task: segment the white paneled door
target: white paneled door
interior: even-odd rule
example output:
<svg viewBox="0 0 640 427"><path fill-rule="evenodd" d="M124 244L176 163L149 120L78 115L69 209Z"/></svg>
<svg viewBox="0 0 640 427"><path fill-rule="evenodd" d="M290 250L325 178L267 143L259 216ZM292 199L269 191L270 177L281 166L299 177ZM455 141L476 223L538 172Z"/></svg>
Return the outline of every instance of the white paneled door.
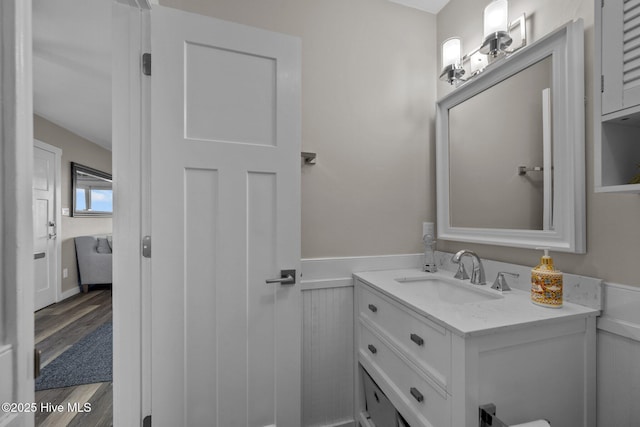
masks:
<svg viewBox="0 0 640 427"><path fill-rule="evenodd" d="M151 12L152 56L151 208L152 248L151 260L152 360L151 377L153 426L300 427L301 420L301 301L299 281L300 257L300 43L296 38L162 7L154 7ZM296 284L266 283L267 279L279 278L284 270L296 270Z"/></svg>
<svg viewBox="0 0 640 427"><path fill-rule="evenodd" d="M56 302L58 283L58 265L59 261L57 250L56 188L57 162L59 162L60 150L37 141L34 146L33 181L33 226L34 248L34 277L35 311L40 309Z"/></svg>

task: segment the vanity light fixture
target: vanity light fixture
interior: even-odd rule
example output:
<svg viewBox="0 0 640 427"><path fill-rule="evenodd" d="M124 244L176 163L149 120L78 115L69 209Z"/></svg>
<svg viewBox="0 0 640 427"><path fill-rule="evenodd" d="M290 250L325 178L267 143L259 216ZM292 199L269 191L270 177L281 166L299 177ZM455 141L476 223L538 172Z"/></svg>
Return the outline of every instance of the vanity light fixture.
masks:
<svg viewBox="0 0 640 427"><path fill-rule="evenodd" d="M462 57L462 40L458 37L452 37L444 41L442 47L442 68L440 79L456 86L483 71L489 64L488 57L495 59L500 55L507 56L526 46L526 17L524 13L516 20L511 23L508 22L508 0L494 0L484 9L483 44ZM513 41L511 33L516 27L520 27L520 45L515 48L509 49ZM468 78L463 78L466 72L464 66L465 62L469 63L470 74Z"/></svg>
<svg viewBox="0 0 640 427"><path fill-rule="evenodd" d="M442 70L440 78L447 81L451 84L455 81L460 80L465 73L465 71L462 65L462 50L461 39L458 37L452 37L446 40L445 40L442 46Z"/></svg>

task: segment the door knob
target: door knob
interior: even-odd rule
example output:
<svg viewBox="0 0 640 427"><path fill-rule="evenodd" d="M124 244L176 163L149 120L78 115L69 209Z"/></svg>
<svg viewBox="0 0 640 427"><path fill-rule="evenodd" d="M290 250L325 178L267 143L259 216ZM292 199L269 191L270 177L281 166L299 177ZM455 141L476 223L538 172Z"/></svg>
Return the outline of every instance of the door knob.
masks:
<svg viewBox="0 0 640 427"><path fill-rule="evenodd" d="M266 281L267 284L272 283L279 283L282 285L294 285L296 282L295 278L296 276L296 270L281 270L280 274L280 278L268 279Z"/></svg>

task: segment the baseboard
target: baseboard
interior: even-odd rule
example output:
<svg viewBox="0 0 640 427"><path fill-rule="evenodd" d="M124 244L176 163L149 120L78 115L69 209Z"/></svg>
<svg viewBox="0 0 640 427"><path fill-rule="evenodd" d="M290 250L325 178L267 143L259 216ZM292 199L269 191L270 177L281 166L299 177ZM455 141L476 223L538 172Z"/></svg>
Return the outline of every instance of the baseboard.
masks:
<svg viewBox="0 0 640 427"><path fill-rule="evenodd" d="M77 294L81 292L79 287L74 287L72 288L67 290L61 293L57 302L60 302Z"/></svg>

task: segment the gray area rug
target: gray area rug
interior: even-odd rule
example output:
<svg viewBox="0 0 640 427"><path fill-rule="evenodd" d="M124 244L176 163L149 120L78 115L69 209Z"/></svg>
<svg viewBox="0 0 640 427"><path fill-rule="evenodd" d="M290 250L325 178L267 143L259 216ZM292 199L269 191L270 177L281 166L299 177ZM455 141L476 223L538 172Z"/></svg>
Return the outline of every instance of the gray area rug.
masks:
<svg viewBox="0 0 640 427"><path fill-rule="evenodd" d="M35 391L57 388L60 388L84 384L112 381L112 350L113 346L112 333L112 322L107 322L85 337L63 353L42 369L40 377L35 380Z"/></svg>

